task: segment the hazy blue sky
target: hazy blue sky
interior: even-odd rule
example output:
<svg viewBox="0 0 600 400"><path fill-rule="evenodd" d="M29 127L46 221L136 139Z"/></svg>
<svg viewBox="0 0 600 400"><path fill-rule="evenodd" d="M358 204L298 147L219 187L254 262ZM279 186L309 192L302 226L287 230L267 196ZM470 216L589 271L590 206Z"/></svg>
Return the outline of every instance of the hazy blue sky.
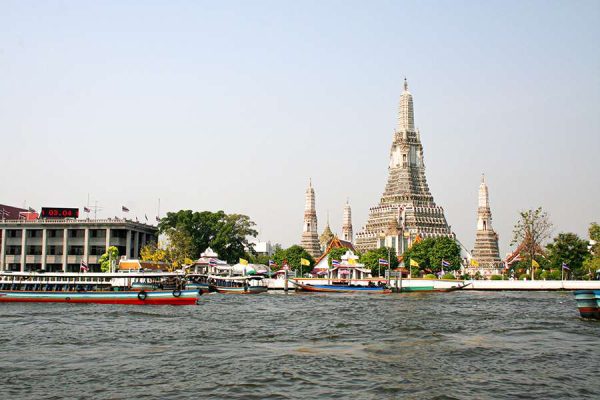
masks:
<svg viewBox="0 0 600 400"><path fill-rule="evenodd" d="M600 220L600 181L598 177L600 129L600 1L436 1L432 2L368 1L275 1L271 2L131 1L1 1L0 9L0 204L84 207L88 194L103 207L102 216L120 215L120 205L128 205L133 215L155 217L158 197L164 212L184 208L246 213L258 224L261 238L289 245L300 241L305 191L310 176L315 187L320 232L329 209L332 229L339 233L344 201L350 197L355 233L365 224L369 207L377 205L386 181L389 150L404 76L414 97L416 125L421 129L429 188L461 241L471 249L475 234L478 185L482 171L488 176L494 225L500 236L501 253L508 251L512 228L520 209L542 206L550 213L556 232L571 231L587 236L588 223Z"/></svg>

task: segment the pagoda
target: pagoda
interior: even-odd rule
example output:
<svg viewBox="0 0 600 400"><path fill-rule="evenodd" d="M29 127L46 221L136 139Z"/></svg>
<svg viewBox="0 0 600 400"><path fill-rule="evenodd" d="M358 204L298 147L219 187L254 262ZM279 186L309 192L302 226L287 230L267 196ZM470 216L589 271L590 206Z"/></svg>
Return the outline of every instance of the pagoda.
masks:
<svg viewBox="0 0 600 400"><path fill-rule="evenodd" d="M482 174L481 182L479 188L477 229L475 245L471 255L477 262L479 271L484 276L501 273L502 267L502 262L499 255L498 237L497 233L493 230L492 223L492 216L489 201L488 187L485 181L485 176Z"/></svg>
<svg viewBox="0 0 600 400"><path fill-rule="evenodd" d="M445 218L443 208L435 204L426 181L423 153L419 130L415 129L413 99L405 79L403 92L400 99L397 126L394 132L389 159L387 185L378 205L370 209L367 223L357 235L355 244L358 251L362 252L384 246L394 248L397 254L402 254L418 237L422 238L443 236L455 238Z"/></svg>
<svg viewBox="0 0 600 400"><path fill-rule="evenodd" d="M305 203L304 220L303 231L301 239L301 246L314 258L321 256L321 250L318 233L317 232L317 219L315 203L315 193L310 180L309 181L309 186L306 191L305 198Z"/></svg>

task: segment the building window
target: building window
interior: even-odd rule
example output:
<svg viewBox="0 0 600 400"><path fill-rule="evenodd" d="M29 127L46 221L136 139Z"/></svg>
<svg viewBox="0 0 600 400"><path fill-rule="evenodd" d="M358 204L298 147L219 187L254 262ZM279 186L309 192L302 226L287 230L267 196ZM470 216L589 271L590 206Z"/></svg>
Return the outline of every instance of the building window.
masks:
<svg viewBox="0 0 600 400"><path fill-rule="evenodd" d="M27 249L27 255L41 255L42 253L42 246L38 246L32 245L31 246L27 246L26 251Z"/></svg>
<svg viewBox="0 0 600 400"><path fill-rule="evenodd" d="M90 246L90 255L102 255L104 254L106 250L105 246L97 246L94 245Z"/></svg>
<svg viewBox="0 0 600 400"><path fill-rule="evenodd" d="M52 246L48 246L48 255L63 255L63 246L59 246L51 245Z"/></svg>
<svg viewBox="0 0 600 400"><path fill-rule="evenodd" d="M84 247L82 246L69 246L68 251L68 255L83 255L84 253Z"/></svg>
<svg viewBox="0 0 600 400"><path fill-rule="evenodd" d="M7 246L6 250L6 254L9 255L21 255L21 246Z"/></svg>

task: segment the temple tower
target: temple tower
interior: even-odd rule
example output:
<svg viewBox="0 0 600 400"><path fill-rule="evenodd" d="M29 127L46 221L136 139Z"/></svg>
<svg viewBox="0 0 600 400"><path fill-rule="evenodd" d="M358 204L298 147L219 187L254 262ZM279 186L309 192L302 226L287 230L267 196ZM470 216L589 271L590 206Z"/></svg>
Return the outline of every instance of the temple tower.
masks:
<svg viewBox="0 0 600 400"><path fill-rule="evenodd" d="M324 230L319 239L322 253L326 249L329 244L334 237L335 236L331 230L329 220L329 213L327 216L327 222Z"/></svg>
<svg viewBox="0 0 600 400"><path fill-rule="evenodd" d="M353 242L353 231L351 213L351 208L348 201L347 201L344 207L343 217L342 234L342 239L351 243Z"/></svg>
<svg viewBox="0 0 600 400"><path fill-rule="evenodd" d="M301 239L301 245L313 258L317 258L321 253L319 239L317 231L317 220L315 204L315 193L310 180L309 181L309 186L306 191L306 198L304 216L304 222L303 231Z"/></svg>
<svg viewBox="0 0 600 400"><path fill-rule="evenodd" d="M412 243L417 238L445 236L454 237L444 215L443 208L436 205L427 185L423 153L419 130L415 129L413 99L412 95L408 90L408 84L405 78L403 92L400 99L397 122L390 151L388 170L388 180L383 194L378 205L370 209L367 223L356 237L356 249L362 252L384 246L396 248L397 254L402 254ZM389 230L390 226L395 226L398 230Z"/></svg>
<svg viewBox="0 0 600 400"><path fill-rule="evenodd" d="M489 203L489 196L488 189L483 173L479 188L477 229L475 245L471 255L479 264L479 269L483 270L485 275L490 275L497 272L501 267L501 260L499 256L498 236L492 226L492 216Z"/></svg>

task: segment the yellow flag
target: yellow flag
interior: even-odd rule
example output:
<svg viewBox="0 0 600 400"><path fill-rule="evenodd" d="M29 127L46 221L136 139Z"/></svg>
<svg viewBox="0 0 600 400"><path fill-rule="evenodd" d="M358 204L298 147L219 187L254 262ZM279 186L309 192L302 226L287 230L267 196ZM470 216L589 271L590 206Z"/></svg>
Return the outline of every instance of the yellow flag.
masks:
<svg viewBox="0 0 600 400"><path fill-rule="evenodd" d="M248 265L248 260L247 260L240 258L239 261L240 264L244 265Z"/></svg>
<svg viewBox="0 0 600 400"><path fill-rule="evenodd" d="M534 267L539 268L540 266L538 262L533 259L532 260L532 267Z"/></svg>
<svg viewBox="0 0 600 400"><path fill-rule="evenodd" d="M348 264L353 265L357 264L356 263L356 260L352 258L350 258L346 261L348 261Z"/></svg>
<svg viewBox="0 0 600 400"><path fill-rule="evenodd" d="M310 261L306 259L302 258L301 259L301 265L306 266L310 266Z"/></svg>
<svg viewBox="0 0 600 400"><path fill-rule="evenodd" d="M471 259L470 262L471 266L479 266L479 264L477 260L473 259Z"/></svg>
<svg viewBox="0 0 600 400"><path fill-rule="evenodd" d="M419 267L419 263L416 261L412 259L410 261L410 266L413 267Z"/></svg>

